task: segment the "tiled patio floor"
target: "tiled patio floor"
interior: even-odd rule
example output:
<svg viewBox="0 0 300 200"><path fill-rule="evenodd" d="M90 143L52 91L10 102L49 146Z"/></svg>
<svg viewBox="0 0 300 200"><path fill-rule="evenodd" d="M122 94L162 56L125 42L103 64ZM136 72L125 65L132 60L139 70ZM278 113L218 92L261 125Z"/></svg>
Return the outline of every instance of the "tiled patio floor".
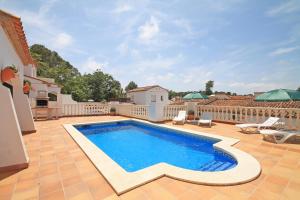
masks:
<svg viewBox="0 0 300 200"><path fill-rule="evenodd" d="M64 118L57 120L36 122L37 132L32 134L24 135L26 145L30 159L30 164L29 168L19 171L15 171L0 173L0 200L9 199L53 199L55 200L64 199L136 199L140 200L147 199L215 199L300 199L300 145L296 144L273 144L262 140L262 136L255 134L246 135L241 133L234 126L220 123L218 123L211 128L205 128L192 125L184 125L184 128L223 135L236 138L242 140L234 146L251 154L260 161L262 168L262 173L259 178L249 183L233 186L206 186L188 183L164 177L130 191L118 197L114 191L64 129L61 124L70 123L107 120L112 119L118 119L123 117L98 116L100 117L82 117Z"/></svg>

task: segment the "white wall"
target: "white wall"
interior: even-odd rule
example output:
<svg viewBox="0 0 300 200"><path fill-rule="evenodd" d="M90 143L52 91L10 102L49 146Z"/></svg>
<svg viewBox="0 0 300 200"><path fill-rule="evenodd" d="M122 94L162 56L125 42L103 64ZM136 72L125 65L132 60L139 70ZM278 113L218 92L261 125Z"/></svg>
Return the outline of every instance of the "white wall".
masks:
<svg viewBox="0 0 300 200"><path fill-rule="evenodd" d="M134 96L133 99L134 103L138 105L149 105L149 116L151 121L162 121L164 120L163 115L163 110L165 105L169 104L168 93L168 91L160 87L156 87L146 91L136 92L129 93L127 96L130 97ZM152 102L152 95L155 95L155 102ZM162 101L161 99L162 96Z"/></svg>
<svg viewBox="0 0 300 200"><path fill-rule="evenodd" d="M168 96L168 91L160 87L156 87L151 89L150 90L137 92L132 92L127 95L127 97L131 98L135 104L140 105L149 105L153 103L151 100L151 96L154 95L156 96L156 103L165 105L169 103ZM161 96L163 96L163 101L161 101Z"/></svg>
<svg viewBox="0 0 300 200"><path fill-rule="evenodd" d="M20 79L23 83L23 77L24 71L23 73L24 67L21 60L17 54L9 39L3 29L1 25L0 27L0 69L2 69L13 64L16 66L19 72L20 78Z"/></svg>
<svg viewBox="0 0 300 200"><path fill-rule="evenodd" d="M23 80L21 83L20 79L16 78L14 79L12 79L12 83L14 91L13 94L13 99L15 108L19 122L21 130L25 132L31 132L36 130L35 127L33 120L33 117L29 101L28 97L23 92Z"/></svg>
<svg viewBox="0 0 300 200"><path fill-rule="evenodd" d="M141 91L139 92L133 92L128 95L128 97L130 97L133 102L138 105L146 105L146 91Z"/></svg>
<svg viewBox="0 0 300 200"><path fill-rule="evenodd" d="M0 167L4 167L14 165L28 163L28 158L21 133L21 132L13 102L9 89L1 85L0 86L0 111L1 109L0 116L0 159Z"/></svg>
<svg viewBox="0 0 300 200"><path fill-rule="evenodd" d="M35 129L34 125L31 111L28 99L23 93L24 68L24 66L6 34L1 26L0 27L0 67L1 69L13 64L18 68L18 74L16 78L12 80L10 84L13 85L13 99L15 108L19 122L20 127L22 131L34 131ZM1 104L3 104L2 102L1 100Z"/></svg>
<svg viewBox="0 0 300 200"><path fill-rule="evenodd" d="M60 94L61 102L62 106L64 104L77 104L77 102L72 99L72 95L68 94Z"/></svg>

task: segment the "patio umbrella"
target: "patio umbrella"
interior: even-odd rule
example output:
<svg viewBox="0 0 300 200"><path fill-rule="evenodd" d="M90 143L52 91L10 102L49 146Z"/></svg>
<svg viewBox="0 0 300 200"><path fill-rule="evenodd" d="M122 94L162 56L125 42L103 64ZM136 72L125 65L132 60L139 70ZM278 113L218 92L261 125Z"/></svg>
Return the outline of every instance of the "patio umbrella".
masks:
<svg viewBox="0 0 300 200"><path fill-rule="evenodd" d="M194 93L190 93L184 96L183 99L186 100L201 99L207 99L209 98L205 95L198 92L192 92Z"/></svg>
<svg viewBox="0 0 300 200"><path fill-rule="evenodd" d="M300 101L300 91L295 90L283 89L275 89L277 90L272 90L267 92L260 95L255 98L256 101Z"/></svg>

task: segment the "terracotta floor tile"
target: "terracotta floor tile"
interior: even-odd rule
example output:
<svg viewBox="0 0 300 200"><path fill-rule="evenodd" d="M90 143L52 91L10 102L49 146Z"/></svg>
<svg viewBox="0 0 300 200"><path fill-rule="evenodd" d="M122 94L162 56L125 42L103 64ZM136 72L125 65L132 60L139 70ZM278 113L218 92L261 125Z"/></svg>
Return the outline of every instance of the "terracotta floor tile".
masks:
<svg viewBox="0 0 300 200"><path fill-rule="evenodd" d="M119 198L122 200L142 200L140 199L146 200L148 199L147 194L139 187L140 188L135 188L135 189L125 193L125 194L120 195Z"/></svg>
<svg viewBox="0 0 300 200"><path fill-rule="evenodd" d="M13 200L17 200L34 199L38 199L39 197L39 187L37 186L33 186L28 189L20 191L15 191L13 194L12 198Z"/></svg>
<svg viewBox="0 0 300 200"><path fill-rule="evenodd" d="M147 195L148 198L151 199L170 199L168 200L176 199L176 196L171 193L163 188L158 184L154 182L152 182L145 185L144 185L143 189Z"/></svg>
<svg viewBox="0 0 300 200"><path fill-rule="evenodd" d="M9 184L5 185L0 185L0 199L3 200L7 199L11 199L11 197L12 197L15 186L15 184Z"/></svg>
<svg viewBox="0 0 300 200"><path fill-rule="evenodd" d="M57 191L62 190L62 184L60 178L58 174L53 174L55 175L50 175L40 178L40 194L41 196L44 195Z"/></svg>
<svg viewBox="0 0 300 200"><path fill-rule="evenodd" d="M40 200L63 200L65 199L64 194L65 193L61 190L56 191L51 193L45 194L47 195L41 194L40 196Z"/></svg>
<svg viewBox="0 0 300 200"><path fill-rule="evenodd" d="M17 192L26 190L36 187L40 186L39 185L39 180L37 179L33 180L18 181L16 184L15 191Z"/></svg>
<svg viewBox="0 0 300 200"><path fill-rule="evenodd" d="M92 199L92 197L88 188L86 184L82 183L80 183L67 187L64 188L65 195L67 198L68 199Z"/></svg>
<svg viewBox="0 0 300 200"><path fill-rule="evenodd" d="M39 171L40 177L51 175L59 173L58 172L58 168L57 163L53 162L51 163L47 163L41 164L40 169L40 173Z"/></svg>
<svg viewBox="0 0 300 200"><path fill-rule="evenodd" d="M258 159L262 167L262 173L256 180L240 185L223 187L219 186L206 186L188 183L164 177L130 191L120 196L117 195L87 157L61 125L67 123L87 122L114 119L124 119L123 117L97 116L91 117L82 117L62 118L58 120L40 121L35 122L37 133L23 135L24 139L30 159L29 168L22 170L10 172L0 172L0 200L5 199L23 199L28 198L39 199L104 199L108 200L117 199L202 199L206 200L215 199L298 199L300 188L300 144L274 144L269 142L263 141L261 135L257 134L246 134L239 132L239 129L234 126L228 124L216 123L211 128L195 126L187 124L178 127L199 131L211 133L240 139L240 142L233 146L251 154ZM170 122L165 123L172 126Z"/></svg>

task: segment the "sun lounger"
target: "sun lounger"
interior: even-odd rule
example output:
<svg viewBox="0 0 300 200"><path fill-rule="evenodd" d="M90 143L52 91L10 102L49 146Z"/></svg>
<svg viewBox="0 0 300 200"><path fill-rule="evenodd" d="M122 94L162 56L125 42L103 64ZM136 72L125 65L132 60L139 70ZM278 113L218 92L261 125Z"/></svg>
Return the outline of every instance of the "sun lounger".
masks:
<svg viewBox="0 0 300 200"><path fill-rule="evenodd" d="M178 123L183 124L185 123L186 115L186 111L179 111L178 116L176 116L173 120L173 124L180 124Z"/></svg>
<svg viewBox="0 0 300 200"><path fill-rule="evenodd" d="M202 113L201 117L198 122L198 125L205 124L205 125L209 125L209 127L211 127L212 121L212 113L207 112L203 112L205 113Z"/></svg>
<svg viewBox="0 0 300 200"><path fill-rule="evenodd" d="M248 132L250 128L256 128L257 133L261 128L270 128L274 126L278 122L280 118L274 117L269 117L266 121L260 124L241 124L235 125L240 128L242 128L240 129L244 132Z"/></svg>
<svg viewBox="0 0 300 200"><path fill-rule="evenodd" d="M290 138L299 135L300 137L300 131L293 131L275 130L260 130L259 132L262 134L265 140L271 140L276 143L283 143L289 139Z"/></svg>

